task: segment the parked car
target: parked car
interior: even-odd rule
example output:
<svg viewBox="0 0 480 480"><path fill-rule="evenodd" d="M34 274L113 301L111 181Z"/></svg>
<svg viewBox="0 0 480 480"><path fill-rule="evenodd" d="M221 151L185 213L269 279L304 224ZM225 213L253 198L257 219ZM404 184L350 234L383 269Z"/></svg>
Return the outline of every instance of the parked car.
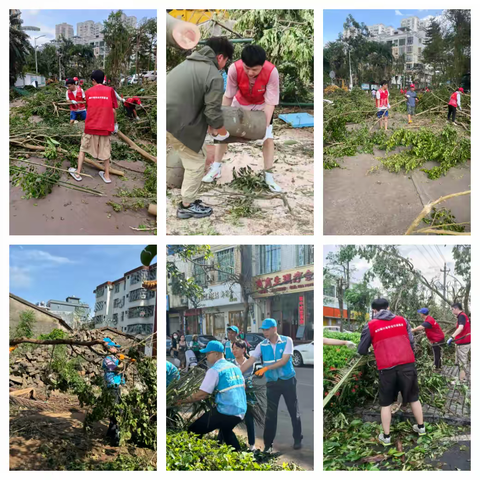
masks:
<svg viewBox="0 0 480 480"><path fill-rule="evenodd" d="M265 338L263 334L259 333L247 333L245 336L245 340L249 345L251 350L254 350L258 344L262 342Z"/></svg>
<svg viewBox="0 0 480 480"><path fill-rule="evenodd" d="M292 360L294 367L300 367L304 365L314 365L314 342L312 342L305 344L298 345L294 347L293 356Z"/></svg>
<svg viewBox="0 0 480 480"><path fill-rule="evenodd" d="M142 72L142 76L145 80L150 81L156 81L157 79L157 71L145 71L147 72Z"/></svg>
<svg viewBox="0 0 480 480"><path fill-rule="evenodd" d="M202 348L207 345L209 341L216 340L217 340L215 336L210 335L206 335L200 334L198 336L198 340L202 347ZM194 335L186 335L186 340L189 345Z"/></svg>

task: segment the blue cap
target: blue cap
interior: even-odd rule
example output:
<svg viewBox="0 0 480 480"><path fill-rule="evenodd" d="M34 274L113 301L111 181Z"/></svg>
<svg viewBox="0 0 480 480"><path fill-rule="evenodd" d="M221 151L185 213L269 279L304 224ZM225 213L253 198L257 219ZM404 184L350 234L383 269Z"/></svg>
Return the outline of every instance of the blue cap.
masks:
<svg viewBox="0 0 480 480"><path fill-rule="evenodd" d="M108 337L104 337L103 340L107 345L109 347L115 347L120 348L121 346L117 344L111 339Z"/></svg>
<svg viewBox="0 0 480 480"><path fill-rule="evenodd" d="M277 327L277 323L275 319L270 318L266 318L268 319L263 320L262 324L260 328L263 329L268 329L273 327Z"/></svg>
<svg viewBox="0 0 480 480"><path fill-rule="evenodd" d="M201 353L218 352L223 353L224 351L224 347L221 342L217 341L209 341L205 349L200 350Z"/></svg>
<svg viewBox="0 0 480 480"><path fill-rule="evenodd" d="M422 308L420 309L416 312L427 315L429 313L429 309L427 308Z"/></svg>
<svg viewBox="0 0 480 480"><path fill-rule="evenodd" d="M239 330L238 327L233 325L234 326L231 326L227 327L227 331L230 330L232 330L238 334L239 334Z"/></svg>

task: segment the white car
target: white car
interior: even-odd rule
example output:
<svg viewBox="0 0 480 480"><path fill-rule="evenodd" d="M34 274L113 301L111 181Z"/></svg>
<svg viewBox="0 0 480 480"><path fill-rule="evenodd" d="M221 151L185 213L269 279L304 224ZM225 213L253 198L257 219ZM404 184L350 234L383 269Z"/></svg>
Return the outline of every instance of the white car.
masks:
<svg viewBox="0 0 480 480"><path fill-rule="evenodd" d="M292 360L294 367L299 367L305 365L314 365L314 341L306 344L302 344L294 347L293 356Z"/></svg>

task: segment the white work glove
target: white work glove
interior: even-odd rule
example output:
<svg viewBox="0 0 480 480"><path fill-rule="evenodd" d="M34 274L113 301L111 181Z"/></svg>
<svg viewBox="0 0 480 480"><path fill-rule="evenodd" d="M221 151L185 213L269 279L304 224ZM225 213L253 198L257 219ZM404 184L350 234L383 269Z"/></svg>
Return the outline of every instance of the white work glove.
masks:
<svg viewBox="0 0 480 480"><path fill-rule="evenodd" d="M219 141L223 141L227 139L230 135L228 131L227 131L226 135L223 135L219 134L213 137L215 140Z"/></svg>
<svg viewBox="0 0 480 480"><path fill-rule="evenodd" d="M462 108L460 107L458 107L461 112Z"/></svg>
<svg viewBox="0 0 480 480"><path fill-rule="evenodd" d="M390 109L391 108L390 104L388 104L387 109Z"/></svg>
<svg viewBox="0 0 480 480"><path fill-rule="evenodd" d="M126 99L121 97L120 99L122 103L125 103L126 100L124 100Z"/></svg>
<svg viewBox="0 0 480 480"><path fill-rule="evenodd" d="M73 104L77 104L78 102L74 100L71 100L72 105Z"/></svg>
<svg viewBox="0 0 480 480"><path fill-rule="evenodd" d="M356 348L356 344L355 343L351 341L347 341L346 346L350 349L354 349Z"/></svg>
<svg viewBox="0 0 480 480"><path fill-rule="evenodd" d="M117 134L118 130L118 123L115 123L114 129L113 133L116 134Z"/></svg>

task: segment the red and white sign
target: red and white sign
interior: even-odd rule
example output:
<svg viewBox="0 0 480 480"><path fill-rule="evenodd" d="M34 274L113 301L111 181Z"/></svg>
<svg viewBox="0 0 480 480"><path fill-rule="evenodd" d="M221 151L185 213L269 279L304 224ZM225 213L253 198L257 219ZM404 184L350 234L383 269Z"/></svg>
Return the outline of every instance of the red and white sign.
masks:
<svg viewBox="0 0 480 480"><path fill-rule="evenodd" d="M253 286L255 291L253 294L253 298L266 297L281 294L297 293L305 291L313 290L314 284L314 274L313 267L309 266L308 268L295 269L276 273L253 277Z"/></svg>

